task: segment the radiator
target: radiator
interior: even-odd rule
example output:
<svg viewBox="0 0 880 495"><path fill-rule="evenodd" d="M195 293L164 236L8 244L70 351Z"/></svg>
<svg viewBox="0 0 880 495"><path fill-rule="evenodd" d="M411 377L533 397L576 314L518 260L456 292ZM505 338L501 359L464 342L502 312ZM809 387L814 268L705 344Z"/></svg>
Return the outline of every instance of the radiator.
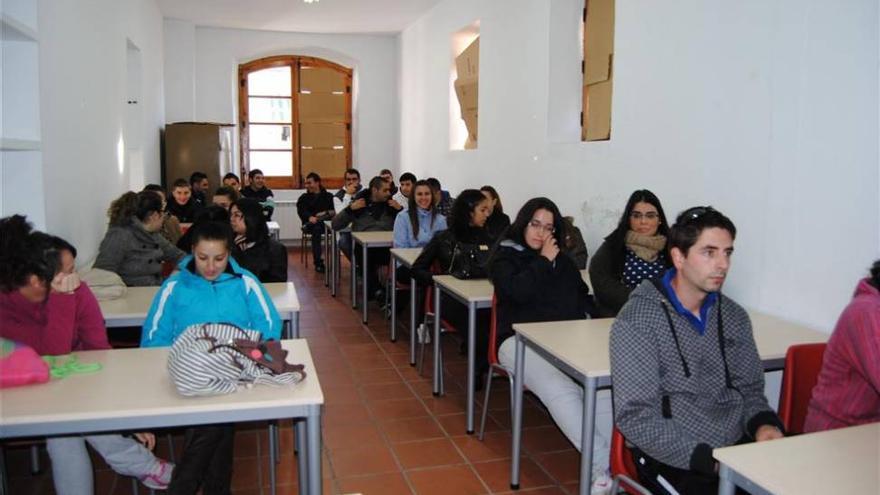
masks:
<svg viewBox="0 0 880 495"><path fill-rule="evenodd" d="M297 214L295 200L276 200L274 213L272 218L280 224L280 237L282 241L287 240L299 240L301 237L301 222Z"/></svg>

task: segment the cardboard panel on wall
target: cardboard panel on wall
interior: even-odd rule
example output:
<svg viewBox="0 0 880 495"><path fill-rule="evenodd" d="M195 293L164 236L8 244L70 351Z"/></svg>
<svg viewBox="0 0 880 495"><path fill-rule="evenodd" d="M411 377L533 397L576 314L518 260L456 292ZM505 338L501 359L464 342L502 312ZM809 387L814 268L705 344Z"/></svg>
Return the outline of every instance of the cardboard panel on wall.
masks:
<svg viewBox="0 0 880 495"><path fill-rule="evenodd" d="M346 124L320 124L308 123L300 125L300 141L302 146L307 146L315 148L331 148L335 146L344 146L346 139Z"/></svg>
<svg viewBox="0 0 880 495"><path fill-rule="evenodd" d="M303 177L310 172L315 172L324 177L342 177L346 168L346 151L343 149L301 149Z"/></svg>
<svg viewBox="0 0 880 495"><path fill-rule="evenodd" d="M321 67L300 67L300 91L323 92L346 91L346 87L345 74L332 69Z"/></svg>
<svg viewBox="0 0 880 495"><path fill-rule="evenodd" d="M456 64L457 76L458 78L467 77L477 77L479 72L479 36L455 59Z"/></svg>
<svg viewBox="0 0 880 495"><path fill-rule="evenodd" d="M586 22L584 30L584 84L587 85L610 79L612 75L612 57L614 49L614 0L588 0Z"/></svg>
<svg viewBox="0 0 880 495"><path fill-rule="evenodd" d="M584 101L585 119L583 130L583 139L587 141L606 140L610 138L611 122L612 82L613 81L609 80L585 86L583 94Z"/></svg>
<svg viewBox="0 0 880 495"><path fill-rule="evenodd" d="M473 77L464 78L460 77L455 81L454 85L456 93L458 99L462 114L471 111L476 111L478 107L478 78Z"/></svg>
<svg viewBox="0 0 880 495"><path fill-rule="evenodd" d="M342 122L346 121L345 106L345 95L340 94L322 93L314 93L310 94L299 94L298 105L300 122L307 123L323 123Z"/></svg>

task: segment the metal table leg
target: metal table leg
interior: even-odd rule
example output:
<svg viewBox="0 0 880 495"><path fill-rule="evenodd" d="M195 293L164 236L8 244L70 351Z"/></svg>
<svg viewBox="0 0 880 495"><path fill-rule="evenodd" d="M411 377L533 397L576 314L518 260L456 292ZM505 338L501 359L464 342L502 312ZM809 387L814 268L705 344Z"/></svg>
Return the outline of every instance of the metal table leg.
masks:
<svg viewBox="0 0 880 495"><path fill-rule="evenodd" d="M397 298L397 279L396 272L397 262L392 257L392 261L390 265L391 276L390 287L387 289L391 291L390 295L391 299L391 312L390 323L391 327L390 338L391 342L397 342L397 306L396 302Z"/></svg>
<svg viewBox="0 0 880 495"><path fill-rule="evenodd" d="M338 273L339 265L338 254L337 235L336 231L332 231L331 240L332 246L331 251L330 272L331 270L330 287L331 296L335 297L337 293L337 284L339 276Z"/></svg>
<svg viewBox="0 0 880 495"><path fill-rule="evenodd" d="M433 358L433 395L442 395L442 390L441 379L442 369L440 357L441 348L440 343L440 333L441 323L440 325L441 312L440 301L441 301L439 284L434 283L434 310L433 347L434 351Z"/></svg>
<svg viewBox="0 0 880 495"><path fill-rule="evenodd" d="M321 419L320 406L315 406L316 413L306 419L307 436L308 476L308 492L312 495L322 495L322 484L321 439Z"/></svg>
<svg viewBox="0 0 880 495"><path fill-rule="evenodd" d="M415 278L411 276L410 279L410 365L415 367L416 361L416 342L417 338L416 315L417 294L416 293L417 288Z"/></svg>
<svg viewBox="0 0 880 495"><path fill-rule="evenodd" d="M294 419L295 437L295 447L298 453L297 457L298 483L299 488L298 493L308 493L309 470L308 457L308 451L310 447L306 445L307 439L307 419Z"/></svg>
<svg viewBox="0 0 880 495"><path fill-rule="evenodd" d="M736 486L732 479L730 467L720 463L719 470L719 486L718 495L734 495L736 490Z"/></svg>
<svg viewBox="0 0 880 495"><path fill-rule="evenodd" d="M356 279L356 260L355 251L356 245L354 236L352 234L351 239L351 267L350 271L351 279L351 300L352 308L357 308Z"/></svg>
<svg viewBox="0 0 880 495"><path fill-rule="evenodd" d="M515 490L519 490L519 482L522 428L523 410L523 383L525 347L525 343L519 334L516 334L514 377L513 403L512 446L511 475L510 487Z"/></svg>
<svg viewBox="0 0 880 495"><path fill-rule="evenodd" d="M590 495L592 480L592 471L593 449L595 430L595 422L597 391L597 380L594 378L587 378L585 383L582 425L580 480L579 494L584 495Z"/></svg>
<svg viewBox="0 0 880 495"><path fill-rule="evenodd" d="M361 282L362 290L362 321L365 325L368 321L367 312L368 291L369 289L367 281L368 267L368 248L366 243L362 243L362 284Z"/></svg>
<svg viewBox="0 0 880 495"><path fill-rule="evenodd" d="M475 360L476 354L475 345L476 339L475 335L476 331L476 302L468 302L468 339L467 392L467 422L466 434L474 434L474 410L475 378Z"/></svg>

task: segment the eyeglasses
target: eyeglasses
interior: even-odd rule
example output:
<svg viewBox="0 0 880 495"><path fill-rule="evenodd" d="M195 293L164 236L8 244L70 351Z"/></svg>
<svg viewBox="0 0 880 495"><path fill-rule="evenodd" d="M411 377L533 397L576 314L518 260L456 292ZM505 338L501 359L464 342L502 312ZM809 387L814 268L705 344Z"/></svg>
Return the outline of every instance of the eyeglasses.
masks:
<svg viewBox="0 0 880 495"><path fill-rule="evenodd" d="M551 224L543 224L537 220L531 220L528 224L529 227L536 229L540 229L544 232L550 234L555 233L555 227Z"/></svg>
<svg viewBox="0 0 880 495"><path fill-rule="evenodd" d="M656 212L645 212L645 213L637 211L631 211L630 218L634 220L640 220L643 218L650 220L655 220L659 218L659 214Z"/></svg>

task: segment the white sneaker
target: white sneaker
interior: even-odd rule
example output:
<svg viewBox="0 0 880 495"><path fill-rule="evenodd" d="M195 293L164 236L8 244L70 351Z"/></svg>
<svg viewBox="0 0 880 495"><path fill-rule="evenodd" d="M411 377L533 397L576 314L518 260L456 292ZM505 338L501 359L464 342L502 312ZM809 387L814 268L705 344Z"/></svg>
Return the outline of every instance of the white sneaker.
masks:
<svg viewBox="0 0 880 495"><path fill-rule="evenodd" d="M612 479L609 468L593 468L592 475L591 495L610 495L610 490L612 483Z"/></svg>
<svg viewBox="0 0 880 495"><path fill-rule="evenodd" d="M422 322L417 329L417 341L420 343L427 344L431 344L431 330Z"/></svg>

